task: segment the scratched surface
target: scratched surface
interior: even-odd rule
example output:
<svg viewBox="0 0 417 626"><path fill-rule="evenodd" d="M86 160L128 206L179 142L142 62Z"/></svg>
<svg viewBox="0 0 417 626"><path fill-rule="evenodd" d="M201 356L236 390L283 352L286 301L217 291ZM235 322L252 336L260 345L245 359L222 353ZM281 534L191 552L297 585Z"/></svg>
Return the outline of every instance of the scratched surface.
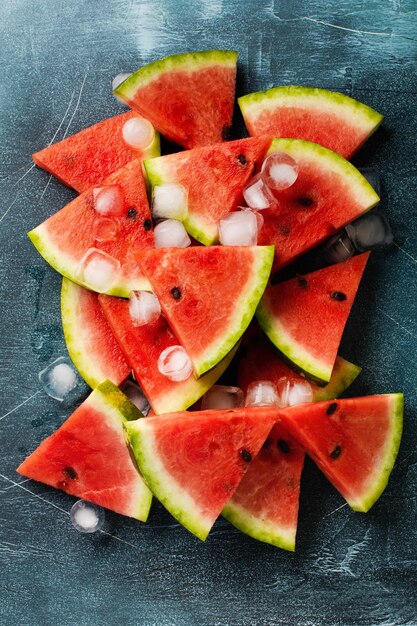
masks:
<svg viewBox="0 0 417 626"><path fill-rule="evenodd" d="M0 295L2 313L0 511L0 624L18 626L78 625L209 626L373 626L417 626L416 445L417 300L416 151L416 72L417 6L415 0L238 1L106 0L99 2L76 0L2 0L0 11L1 242ZM230 47L239 50L239 94L279 84L306 84L337 89L364 101L386 114L384 126L355 159L357 164L376 166L381 174L383 203L397 237L390 252L372 256L343 341L343 354L363 366L363 373L350 393L361 394L402 390L406 395L405 431L398 461L386 493L367 516L351 512L311 462L307 464L303 479L297 554L292 555L249 539L220 519L205 545L183 530L156 504L146 526L108 512L104 533L84 537L72 529L68 515L73 498L18 476L14 471L19 462L66 419L70 410L40 392L37 373L51 360L65 353L59 310L60 279L37 254L24 234L74 197L74 193L31 165L31 152L123 109L110 95L111 77L169 53L212 47Z"/></svg>

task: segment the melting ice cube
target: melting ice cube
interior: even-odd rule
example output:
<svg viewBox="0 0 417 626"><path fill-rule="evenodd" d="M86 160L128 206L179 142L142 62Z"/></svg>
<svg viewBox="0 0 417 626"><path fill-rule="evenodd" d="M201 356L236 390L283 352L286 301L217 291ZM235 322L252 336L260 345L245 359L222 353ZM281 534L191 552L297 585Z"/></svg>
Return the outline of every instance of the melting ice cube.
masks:
<svg viewBox="0 0 417 626"><path fill-rule="evenodd" d="M229 213L226 217L219 222L219 240L222 245L227 246L253 246L257 244L258 230L258 221L254 212L248 208L243 210Z"/></svg>
<svg viewBox="0 0 417 626"><path fill-rule="evenodd" d="M278 406L282 408L312 401L313 399L313 393L311 385L306 381L294 382L285 377L280 378L277 384L278 398Z"/></svg>
<svg viewBox="0 0 417 626"><path fill-rule="evenodd" d="M393 235L391 227L382 211L367 213L346 226L345 230L349 238L355 247L357 251L362 252L373 249L378 247L391 245L393 241Z"/></svg>
<svg viewBox="0 0 417 626"><path fill-rule="evenodd" d="M154 139L155 133L153 125L146 119L138 116L139 117L133 117L123 124L122 135L126 144L135 149L140 150L145 149L151 145Z"/></svg>
<svg viewBox="0 0 417 626"><path fill-rule="evenodd" d="M39 379L42 384L44 389L49 396L57 400L62 401L67 400L77 388L81 381L70 359L64 357L60 357L51 363L38 374Z"/></svg>
<svg viewBox="0 0 417 626"><path fill-rule="evenodd" d="M100 241L111 241L116 239L118 235L120 228L119 222L117 220L104 217L98 217L94 220L93 227L93 231L95 240Z"/></svg>
<svg viewBox="0 0 417 626"><path fill-rule="evenodd" d="M108 291L112 286L117 276L120 266L120 262L110 255L96 248L90 248L81 260L78 269L78 278L89 288L100 293Z"/></svg>
<svg viewBox="0 0 417 626"><path fill-rule="evenodd" d="M153 292L147 291L131 291L129 299L129 311L133 326L141 326L157 320L161 314L161 306L158 297Z"/></svg>
<svg viewBox="0 0 417 626"><path fill-rule="evenodd" d="M70 518L73 525L76 530L82 533L93 533L101 529L103 526L105 518L105 514L103 508L99 506L84 500L78 500L72 507L70 511Z"/></svg>
<svg viewBox="0 0 417 626"><path fill-rule="evenodd" d="M250 384L247 389L245 402L245 406L275 406L279 404L278 392L275 384L270 381L264 380L262 381L256 381Z"/></svg>
<svg viewBox="0 0 417 626"><path fill-rule="evenodd" d="M295 160L289 155L280 151L279 153L274 153L267 157L263 163L261 173L262 180L270 189L277 190L282 190L291 187L297 179L298 175L298 166Z"/></svg>
<svg viewBox="0 0 417 626"><path fill-rule="evenodd" d="M139 386L135 383L129 380L124 383L121 389L122 391L141 412L146 416L150 410L150 406L143 392Z"/></svg>
<svg viewBox="0 0 417 626"><path fill-rule="evenodd" d="M113 91L123 82L132 75L130 74L132 73L125 72L121 72L114 77L112 81L112 91ZM115 95L116 99L120 102L124 104L125 104L124 100L122 100L119 96Z"/></svg>
<svg viewBox="0 0 417 626"><path fill-rule="evenodd" d="M327 264L332 264L339 263L346 260L355 254L356 251L354 246L344 230L330 239L323 248L323 257Z"/></svg>
<svg viewBox="0 0 417 626"><path fill-rule="evenodd" d="M182 248L188 247L191 243L190 238L181 221L170 219L164 221L157 224L154 230L154 242L155 248L167 248L171 247Z"/></svg>
<svg viewBox="0 0 417 626"><path fill-rule="evenodd" d="M188 209L188 191L182 184L168 183L165 184L157 185L153 187L152 212L155 218L170 218L179 220L183 220L187 217Z"/></svg>
<svg viewBox="0 0 417 626"><path fill-rule="evenodd" d="M269 189L262 180L261 173L259 173L249 181L248 185L243 189L243 196L248 206L249 207L256 210L261 210L269 208L275 201L274 197Z"/></svg>
<svg viewBox="0 0 417 626"><path fill-rule="evenodd" d="M206 392L202 398L201 405L201 410L216 409L226 409L239 407L243 406L243 393L240 388L232 386L215 385Z"/></svg>
<svg viewBox="0 0 417 626"><path fill-rule="evenodd" d="M101 216L110 217L121 217L124 213L124 201L122 189L119 185L106 185L99 187L94 187L93 190L94 210Z"/></svg>
<svg viewBox="0 0 417 626"><path fill-rule="evenodd" d="M171 381L178 382L184 381L191 376L193 369L191 359L183 347L179 345L175 345L167 348L160 354L158 361L158 370Z"/></svg>

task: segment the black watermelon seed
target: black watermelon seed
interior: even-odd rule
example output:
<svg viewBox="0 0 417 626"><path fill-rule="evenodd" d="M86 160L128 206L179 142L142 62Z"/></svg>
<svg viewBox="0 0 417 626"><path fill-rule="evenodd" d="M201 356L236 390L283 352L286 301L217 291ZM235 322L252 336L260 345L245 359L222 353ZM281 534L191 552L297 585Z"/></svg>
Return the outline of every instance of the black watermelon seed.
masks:
<svg viewBox="0 0 417 626"><path fill-rule="evenodd" d="M135 219L137 216L137 210L134 208L129 208L127 212L127 217L130 219Z"/></svg>
<svg viewBox="0 0 417 626"><path fill-rule="evenodd" d="M342 292L335 291L331 293L331 298L337 301L345 301L347 298L346 294Z"/></svg>
<svg viewBox="0 0 417 626"><path fill-rule="evenodd" d="M337 445L330 454L330 457L333 459L337 459L340 455L342 451L342 448L338 445Z"/></svg>
<svg viewBox="0 0 417 626"><path fill-rule="evenodd" d="M279 439L277 442L277 447L285 454L291 453L290 452L290 447L287 441L283 440L284 439Z"/></svg>
<svg viewBox="0 0 417 626"><path fill-rule="evenodd" d="M63 469L65 473L70 479L74 480L77 478L77 474L75 470L71 467L67 467Z"/></svg>
<svg viewBox="0 0 417 626"><path fill-rule="evenodd" d="M152 221L149 219L145 219L143 224L145 231L150 231L152 228Z"/></svg>
<svg viewBox="0 0 417 626"><path fill-rule="evenodd" d="M264 448L265 449L269 447L271 443L271 439L266 439L263 445L262 444L262 448Z"/></svg>
<svg viewBox="0 0 417 626"><path fill-rule="evenodd" d="M300 287L307 288L308 286L308 282L306 278L304 276L298 275L297 278L298 283Z"/></svg>
<svg viewBox="0 0 417 626"><path fill-rule="evenodd" d="M245 155L241 154L237 157L237 158L239 162L241 165L245 165L246 163L246 159Z"/></svg>
<svg viewBox="0 0 417 626"><path fill-rule="evenodd" d="M287 236L289 235L291 231L289 227L285 225L280 225L279 227L280 231L283 236Z"/></svg>
<svg viewBox="0 0 417 626"><path fill-rule="evenodd" d="M250 452L244 449L243 449L239 451L242 458L245 462L249 462L252 460L252 456Z"/></svg>
<svg viewBox="0 0 417 626"><path fill-rule="evenodd" d="M175 300L179 300L181 297L181 292L179 288L178 287L174 287L171 291L171 293L173 297Z"/></svg>
<svg viewBox="0 0 417 626"><path fill-rule="evenodd" d="M333 415L335 412L337 408L337 404L338 403L334 402L330 404L329 404L326 410L326 414L329 415Z"/></svg>
<svg viewBox="0 0 417 626"><path fill-rule="evenodd" d="M308 197L300 197L297 202L298 202L299 205L305 207L311 207L313 204L313 199Z"/></svg>

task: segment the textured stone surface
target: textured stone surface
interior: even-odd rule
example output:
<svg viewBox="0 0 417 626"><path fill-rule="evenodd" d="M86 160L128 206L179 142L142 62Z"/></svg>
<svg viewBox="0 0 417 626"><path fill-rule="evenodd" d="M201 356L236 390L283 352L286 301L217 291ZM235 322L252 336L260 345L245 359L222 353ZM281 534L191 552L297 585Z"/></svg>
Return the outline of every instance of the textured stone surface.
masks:
<svg viewBox="0 0 417 626"><path fill-rule="evenodd" d="M18 626L95 625L170 626L327 626L416 625L417 552L416 513L417 230L415 217L416 163L416 80L417 10L415 0L275 0L195 0L191 2L171 0L71 0L2 0L0 11L0 126L2 135L0 236L3 261L0 267L0 300L2 304L0 514L1 591L0 624ZM367 516L351 512L311 462L304 473L297 553L293 555L252 541L220 519L205 545L186 533L156 504L147 526L107 513L105 533L83 537L70 527L69 512L73 499L32 481L22 482L14 467L66 418L70 410L39 392L37 373L47 362L65 353L59 313L60 277L38 256L25 234L75 195L31 165L31 153L106 116L125 110L110 94L112 77L169 53L212 47L230 47L239 50L239 95L278 84L306 84L338 89L364 101L386 114L384 126L355 159L356 164L377 166L382 177L382 199L397 239L389 253L373 254L347 327L342 353L365 368L351 394L404 391L406 395L405 431L398 461L386 493ZM236 135L243 127L237 114Z"/></svg>

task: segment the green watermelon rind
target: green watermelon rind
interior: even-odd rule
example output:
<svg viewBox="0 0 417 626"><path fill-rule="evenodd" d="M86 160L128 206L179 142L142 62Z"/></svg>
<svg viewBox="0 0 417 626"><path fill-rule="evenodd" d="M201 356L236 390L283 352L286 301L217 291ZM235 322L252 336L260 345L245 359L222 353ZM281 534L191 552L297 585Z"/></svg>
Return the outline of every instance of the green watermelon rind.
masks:
<svg viewBox="0 0 417 626"><path fill-rule="evenodd" d="M112 93L127 102L132 99L138 89L148 84L159 77L160 75L174 71L185 71L189 72L198 71L206 67L213 65L219 65L235 67L237 60L238 53L230 50L204 50L206 51L175 54L156 61L146 65L135 72L118 86Z"/></svg>
<svg viewBox="0 0 417 626"><path fill-rule="evenodd" d="M179 523L201 540L205 541L212 525L210 521L205 521L203 514L196 509L195 501L172 477L159 459L153 434L151 418L146 418L140 421L125 423L125 429L129 437L131 446L141 472L152 492L155 496Z"/></svg>
<svg viewBox="0 0 417 626"><path fill-rule="evenodd" d="M325 387L315 389L313 393L313 402L335 399L352 384L362 371L361 367L346 360L341 357L338 357L335 362L330 381ZM337 367L337 372L335 371Z"/></svg>

